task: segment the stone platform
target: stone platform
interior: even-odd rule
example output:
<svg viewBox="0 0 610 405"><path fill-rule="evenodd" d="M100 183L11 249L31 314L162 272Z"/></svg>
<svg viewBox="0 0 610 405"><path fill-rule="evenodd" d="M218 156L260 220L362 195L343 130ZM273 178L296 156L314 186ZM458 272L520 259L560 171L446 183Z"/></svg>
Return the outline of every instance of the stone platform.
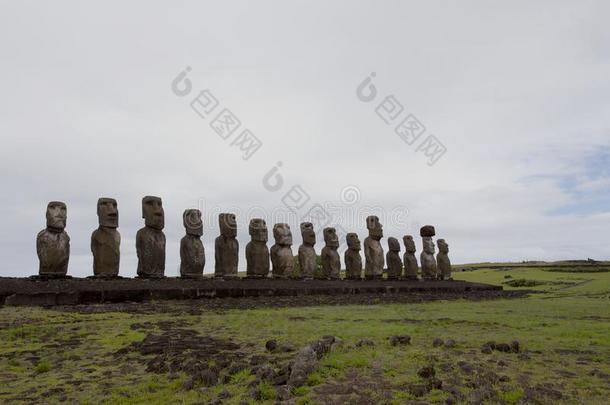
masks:
<svg viewBox="0 0 610 405"><path fill-rule="evenodd" d="M457 293L471 293L502 290L501 286L473 283L462 281L413 281L365 280L360 281L340 280L331 281L315 280L242 279L222 280L207 278L196 280L188 280L176 278L167 278L151 280L141 279L120 279L106 280L73 278L53 280L39 280L27 278L0 278L0 305L14 305L47 306L147 301L152 300L258 297L325 295L345 295L368 294L384 295L418 293L455 295Z"/></svg>

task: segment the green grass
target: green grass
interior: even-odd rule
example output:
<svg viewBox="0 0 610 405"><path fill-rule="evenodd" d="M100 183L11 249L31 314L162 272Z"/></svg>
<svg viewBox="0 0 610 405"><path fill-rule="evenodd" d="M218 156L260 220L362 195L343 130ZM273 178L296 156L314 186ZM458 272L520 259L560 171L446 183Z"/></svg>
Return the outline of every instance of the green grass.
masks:
<svg viewBox="0 0 610 405"><path fill-rule="evenodd" d="M555 272L533 267L521 266L509 269L481 269L455 273L453 278L502 285L505 289L537 290L527 298L480 301L460 300L405 304L367 305L212 311L194 315L189 312L135 314L115 312L88 314L36 308L0 307L0 403L24 402L110 404L187 404L215 400L223 389L229 392L228 404L256 403L250 394L255 377L249 368L234 374L226 384L182 390L186 375L171 376L147 372L145 363L135 361L140 355L134 352L119 362L114 355L116 351L145 337L147 332L161 333L158 322L183 321L182 328L193 329L201 334L230 340L239 344L250 354L265 354L264 343L271 338L300 347L324 335L340 336L344 344L323 358L304 386L292 390L298 404L312 404L328 400L339 403L365 397L377 402L398 404L415 399L408 386L425 383L416 373L423 365L434 364L439 378L445 386L456 385L467 400L476 394L476 388L468 386L468 376L460 372L457 362L463 361L507 377L509 381L493 384L498 403L515 404L527 398L527 387L543 387L550 384L563 392L561 400L542 397L542 402L603 404L610 394L608 379L610 372L610 272L577 273ZM496 352L484 355L479 348L487 341L508 342L517 339L528 356ZM256 382L262 403L274 403L276 389L268 382ZM418 400L443 404L450 394L442 390L432 390ZM410 346L390 346L388 336L408 333L413 338ZM457 348L431 347L434 337L456 339ZM133 323L157 324L149 331L130 328ZM359 339L371 339L376 346L354 347ZM524 286L510 286L506 281L525 280Z"/></svg>

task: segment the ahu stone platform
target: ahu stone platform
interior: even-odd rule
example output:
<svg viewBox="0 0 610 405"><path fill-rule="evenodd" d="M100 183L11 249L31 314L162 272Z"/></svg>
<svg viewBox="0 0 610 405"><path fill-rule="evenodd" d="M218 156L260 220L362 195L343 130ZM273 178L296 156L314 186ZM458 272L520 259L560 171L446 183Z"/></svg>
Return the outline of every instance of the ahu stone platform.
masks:
<svg viewBox="0 0 610 405"><path fill-rule="evenodd" d="M197 280L174 278L150 279L85 279L75 278L46 280L22 278L0 278L0 305L14 305L47 306L148 301L149 300L196 299L289 296L378 294L379 295L428 293L439 296L502 290L502 286L456 281L360 280L307 280L273 279L238 279L226 280L207 278Z"/></svg>

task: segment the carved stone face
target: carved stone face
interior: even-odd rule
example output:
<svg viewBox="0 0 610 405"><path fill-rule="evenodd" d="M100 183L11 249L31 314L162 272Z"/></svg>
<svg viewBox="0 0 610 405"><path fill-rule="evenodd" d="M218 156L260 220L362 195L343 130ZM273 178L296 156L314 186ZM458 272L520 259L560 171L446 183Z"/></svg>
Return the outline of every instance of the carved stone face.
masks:
<svg viewBox="0 0 610 405"><path fill-rule="evenodd" d="M346 238L347 244L349 249L356 250L361 250L361 243L359 239L358 234L354 233L347 233Z"/></svg>
<svg viewBox="0 0 610 405"><path fill-rule="evenodd" d="M199 237L203 235L203 228L202 215L200 210L196 209L186 209L183 214L183 224L188 235L197 236Z"/></svg>
<svg viewBox="0 0 610 405"><path fill-rule="evenodd" d="M235 238L237 235L237 227L236 218L235 214L229 213L220 213L219 216L219 224L220 230L220 234L226 238Z"/></svg>
<svg viewBox="0 0 610 405"><path fill-rule="evenodd" d="M97 204L97 212L99 224L100 226L108 228L117 228L119 218L118 214L117 203L115 199L111 198L99 198Z"/></svg>
<svg viewBox="0 0 610 405"><path fill-rule="evenodd" d="M438 239L437 242L438 247L440 252L444 253L448 253L449 251L449 246L444 239Z"/></svg>
<svg viewBox="0 0 610 405"><path fill-rule="evenodd" d="M300 224L301 234L302 234L303 244L307 245L312 246L316 243L316 236L314 231L313 224L309 222L304 222Z"/></svg>
<svg viewBox="0 0 610 405"><path fill-rule="evenodd" d="M399 242L396 238L392 237L391 237L389 238L388 239L388 247L390 251L400 252L400 246Z"/></svg>
<svg viewBox="0 0 610 405"><path fill-rule="evenodd" d="M383 236L383 230L382 226L379 221L379 218L376 216L370 216L366 218L367 228L369 231L369 235L372 239L376 240L380 240Z"/></svg>
<svg viewBox="0 0 610 405"><path fill-rule="evenodd" d="M431 237L424 237L423 240L423 249L425 253L430 254L434 254L435 252L435 248L434 243Z"/></svg>
<svg viewBox="0 0 610 405"><path fill-rule="evenodd" d="M336 248L340 247L339 246L339 242L338 237L336 231L336 229L332 227L328 227L323 230L324 239L326 246Z"/></svg>
<svg viewBox="0 0 610 405"><path fill-rule="evenodd" d="M403 238L403 242L405 246L406 251L410 253L414 253L416 252L416 248L415 243L412 236L410 235L405 235Z"/></svg>
<svg viewBox="0 0 610 405"><path fill-rule="evenodd" d="M142 216L145 220L145 225L150 228L161 230L164 228L164 210L162 205L162 201L160 197L151 196L147 196L142 199Z"/></svg>
<svg viewBox="0 0 610 405"><path fill-rule="evenodd" d="M288 246L292 245L292 236L289 224L283 223L278 223L274 225L273 232L274 237L276 244Z"/></svg>
<svg viewBox="0 0 610 405"><path fill-rule="evenodd" d="M54 230L61 231L65 228L66 224L67 216L67 208L65 203L57 201L53 201L48 203L46 214L46 218L47 228Z"/></svg>
<svg viewBox="0 0 610 405"><path fill-rule="evenodd" d="M264 242L268 242L268 231L266 223L263 219L258 218L250 219L249 229L249 233L253 241Z"/></svg>

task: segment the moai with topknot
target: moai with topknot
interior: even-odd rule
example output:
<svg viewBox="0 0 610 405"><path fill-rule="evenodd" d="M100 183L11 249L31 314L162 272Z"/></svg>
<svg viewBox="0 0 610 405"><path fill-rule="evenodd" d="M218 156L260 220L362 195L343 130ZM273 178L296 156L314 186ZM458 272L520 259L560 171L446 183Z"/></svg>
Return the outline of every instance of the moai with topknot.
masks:
<svg viewBox="0 0 610 405"><path fill-rule="evenodd" d="M274 225L273 232L275 242L270 251L272 266L272 274L274 278L288 278L292 277L294 264L293 259L293 255L291 247L292 243L292 236L290 226L285 223L278 223Z"/></svg>
<svg viewBox="0 0 610 405"><path fill-rule="evenodd" d="M117 230L119 222L119 218L117 205L117 201L112 198L99 198L97 204L97 211L99 227L92 233L91 240L91 251L93 255L93 269L94 277L107 278L117 277L119 273L120 257L120 248L121 238L120 234Z"/></svg>
<svg viewBox="0 0 610 405"><path fill-rule="evenodd" d="M387 271L387 278L390 280L396 280L402 278L402 261L400 257L400 244L398 240L391 236L388 240L388 247L389 249L386 255Z"/></svg>
<svg viewBox="0 0 610 405"><path fill-rule="evenodd" d="M350 280L360 280L362 276L362 258L360 253L361 247L361 243L357 234L355 233L348 233L346 236L346 240L348 248L345 252L344 257L346 269L346 278Z"/></svg>
<svg viewBox="0 0 610 405"><path fill-rule="evenodd" d="M251 236L251 240L246 246L246 254L247 268L246 272L248 278L267 278L270 270L270 258L269 249L267 245L268 237L268 229L265 220L259 218L255 218L250 220L249 229L249 235Z"/></svg>
<svg viewBox="0 0 610 405"><path fill-rule="evenodd" d="M340 257L338 252L339 242L335 227L328 227L323 230L325 245L321 252L322 277L326 279L331 279L335 280L340 279L340 270L341 268Z"/></svg>
<svg viewBox="0 0 610 405"><path fill-rule="evenodd" d="M452 268L450 260L448 256L449 250L449 246L444 239L438 239L437 242L439 252L436 257L438 269L438 273L439 279L452 280L451 275Z"/></svg>
<svg viewBox="0 0 610 405"><path fill-rule="evenodd" d="M205 264L205 252L201 237L203 234L203 229L202 214L200 210L196 209L186 209L183 214L183 223L186 234L181 240L180 249L180 256L181 260L180 269L180 276L183 278L202 278Z"/></svg>
<svg viewBox="0 0 610 405"><path fill-rule="evenodd" d="M413 237L410 235L405 235L403 238L403 242L405 246L405 252L403 257L405 278L408 280L418 280L418 264L417 259L415 255L416 249L415 243Z"/></svg>
<svg viewBox="0 0 610 405"><path fill-rule="evenodd" d="M46 211L46 228L38 233L36 241L37 254L39 259L39 276L46 278L59 278L66 277L70 253L70 239L65 230L67 218L67 208L65 203L57 201L53 201L48 203Z"/></svg>
<svg viewBox="0 0 610 405"><path fill-rule="evenodd" d="M219 216L219 222L220 234L215 240L215 272L214 276L218 278L229 279L238 277L238 258L239 244L236 238L237 234L237 226L235 213L221 213Z"/></svg>
<svg viewBox="0 0 610 405"><path fill-rule="evenodd" d="M316 242L316 237L313 225L311 222L304 222L300 224L301 235L303 243L299 246L298 253L298 257L301 277L307 280L311 280L317 272L317 258L314 246Z"/></svg>
<svg viewBox="0 0 610 405"><path fill-rule="evenodd" d="M383 277L384 259L384 251L380 241L383 236L383 229L377 216L369 216L366 220L367 227L369 235L364 242L365 264L365 279L380 279Z"/></svg>
<svg viewBox="0 0 610 405"><path fill-rule="evenodd" d="M435 280L437 277L437 264L434 256L435 248L432 237L435 236L435 231L434 227L430 225L426 225L420 229L420 236L422 237L423 249L420 258L422 273L422 277L427 280Z"/></svg>
<svg viewBox="0 0 610 405"><path fill-rule="evenodd" d="M161 198L153 196L147 196L142 199L142 216L145 221L145 227L140 229L136 235L136 248L138 260L137 275L142 278L160 278L164 277L165 263L165 255L166 239L163 232L164 224L164 211Z"/></svg>

